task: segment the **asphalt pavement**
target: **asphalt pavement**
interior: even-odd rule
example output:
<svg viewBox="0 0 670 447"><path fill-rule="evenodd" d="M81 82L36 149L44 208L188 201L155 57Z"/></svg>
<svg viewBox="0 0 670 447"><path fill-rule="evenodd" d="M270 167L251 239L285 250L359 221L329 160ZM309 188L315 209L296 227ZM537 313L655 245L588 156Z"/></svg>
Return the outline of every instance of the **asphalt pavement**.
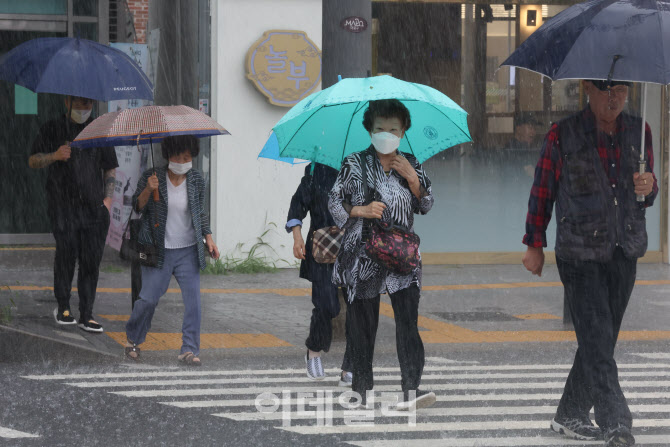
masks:
<svg viewBox="0 0 670 447"><path fill-rule="evenodd" d="M520 266L425 266L419 323L427 357L422 388L435 390L439 402L431 409L419 410L413 423L403 415L390 415L383 403L394 397L384 394L399 390L399 373L395 350L395 329L389 299L383 296L375 359L377 409L358 425L348 410L339 404L338 369L344 350L344 340L337 340L323 359L329 377L322 383L309 382L304 373L304 343L311 313L310 284L298 278L296 269L284 269L272 274L202 276L202 368L193 371L177 364L183 306L176 282L159 304L139 365L123 358L124 324L130 312L129 267L108 253L102 264L95 314L106 332L92 335L74 326L58 327L53 320L53 251L48 247L38 250L0 250L0 309L5 309L0 326L0 387L0 445L22 446L93 445L129 446L178 445L311 445L340 444L366 446L553 446L593 444L567 441L547 430L577 345L571 327L562 322L563 292L555 266L548 266L541 278L533 277ZM617 355L622 383L636 419L634 432L640 445L670 446L670 329L667 320L670 304L670 265L647 264L638 266L638 281L624 322ZM76 317L76 291L71 303Z"/></svg>

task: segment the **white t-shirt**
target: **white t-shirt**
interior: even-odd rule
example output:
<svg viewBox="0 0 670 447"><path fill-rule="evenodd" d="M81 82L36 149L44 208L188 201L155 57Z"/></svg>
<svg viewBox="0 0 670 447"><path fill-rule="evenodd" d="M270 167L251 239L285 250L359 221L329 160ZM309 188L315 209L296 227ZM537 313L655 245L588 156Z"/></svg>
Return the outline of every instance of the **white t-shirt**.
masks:
<svg viewBox="0 0 670 447"><path fill-rule="evenodd" d="M178 186L174 186L166 172L166 177L168 196L168 210L165 237L165 248L170 249L175 249L188 247L196 244L196 239L195 232L192 221L192 216L189 209L186 179Z"/></svg>

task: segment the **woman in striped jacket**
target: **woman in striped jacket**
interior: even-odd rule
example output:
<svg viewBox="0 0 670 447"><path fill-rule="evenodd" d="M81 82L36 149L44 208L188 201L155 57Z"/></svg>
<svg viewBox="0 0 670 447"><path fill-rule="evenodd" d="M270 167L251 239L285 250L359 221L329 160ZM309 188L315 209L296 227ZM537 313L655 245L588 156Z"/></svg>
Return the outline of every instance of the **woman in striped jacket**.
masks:
<svg viewBox="0 0 670 447"><path fill-rule="evenodd" d="M176 278L181 289L184 306L184 314L182 330L182 345L178 360L190 366L200 366L199 354L201 313L200 298L200 271L205 269L205 248L215 260L219 258L219 252L213 240L207 216L203 210L204 204L205 183L200 172L192 168L192 159L199 154L199 140L191 135L166 137L161 144L163 157L169 161L169 167L146 170L139 180L133 199L134 209L142 214L139 242L157 247L158 263L156 267L142 267L142 286L139 299L135 303L131 316L126 326L127 343L125 349L126 356L137 361L140 355L139 345L143 343L150 328L153 314L160 297L166 293L172 275ZM158 201L151 199L156 189L160 192Z"/></svg>

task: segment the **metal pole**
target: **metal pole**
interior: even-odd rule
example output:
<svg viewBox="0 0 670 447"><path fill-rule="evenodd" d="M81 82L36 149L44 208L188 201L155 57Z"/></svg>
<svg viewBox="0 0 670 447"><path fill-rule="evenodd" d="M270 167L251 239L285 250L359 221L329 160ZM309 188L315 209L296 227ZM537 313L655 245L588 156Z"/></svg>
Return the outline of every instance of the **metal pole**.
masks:
<svg viewBox="0 0 670 447"><path fill-rule="evenodd" d="M351 77L366 77L372 68L372 0L322 0L322 87L326 88L336 84L338 74L344 78ZM363 19L367 25L363 31L355 32L350 28L343 27L341 22L350 17Z"/></svg>

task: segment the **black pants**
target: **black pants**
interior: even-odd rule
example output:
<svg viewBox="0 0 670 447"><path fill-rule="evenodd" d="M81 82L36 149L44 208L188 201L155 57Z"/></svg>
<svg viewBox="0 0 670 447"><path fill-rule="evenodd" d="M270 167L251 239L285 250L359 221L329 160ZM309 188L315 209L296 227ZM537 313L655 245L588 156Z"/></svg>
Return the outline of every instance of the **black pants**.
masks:
<svg viewBox="0 0 670 447"><path fill-rule="evenodd" d="M569 374L557 412L558 417L588 416L590 409L594 407L596 423L604 430L619 424L632 427L632 417L619 383L617 366L613 355L621 324L635 281L637 260L626 258L621 249L616 249L613 259L606 263L556 260L560 275L565 288L578 343L578 347L573 366Z"/></svg>
<svg viewBox="0 0 670 447"><path fill-rule="evenodd" d="M79 265L77 282L79 301L79 321L87 321L93 318L93 307L99 275L99 269L104 249L109 223L109 214L105 211L107 218L79 228L63 230L54 230L53 234L56 241L56 249L54 267L54 292L60 312L70 309L70 302L72 282L77 261Z"/></svg>
<svg viewBox="0 0 670 447"><path fill-rule="evenodd" d="M330 348L332 340L332 319L339 315L340 309L337 286L329 282L312 282L312 299L313 307L308 338L306 340L305 344L308 349L315 352L323 351L328 352ZM351 371L351 364L349 352L349 334L346 333L347 345L342 365L342 370L347 371ZM349 331L345 327L345 332ZM348 321L344 325L348 325Z"/></svg>
<svg viewBox="0 0 670 447"><path fill-rule="evenodd" d="M142 287L141 269L141 265L139 261L131 261L131 309L133 308L136 301L140 299L139 295ZM141 219L130 219L130 240L138 240L141 224Z"/></svg>
<svg viewBox="0 0 670 447"><path fill-rule="evenodd" d="M425 361L423 344L419 334L417 323L420 292L417 286L412 286L390 295L396 326L396 345L401 374L401 386L403 391L417 390L419 387ZM353 379L352 390L364 396L367 390L373 389L374 385L372 364L373 360L376 335L379 318L380 296L370 299L354 299L353 303L348 304L347 312L350 319L351 356L353 363Z"/></svg>

